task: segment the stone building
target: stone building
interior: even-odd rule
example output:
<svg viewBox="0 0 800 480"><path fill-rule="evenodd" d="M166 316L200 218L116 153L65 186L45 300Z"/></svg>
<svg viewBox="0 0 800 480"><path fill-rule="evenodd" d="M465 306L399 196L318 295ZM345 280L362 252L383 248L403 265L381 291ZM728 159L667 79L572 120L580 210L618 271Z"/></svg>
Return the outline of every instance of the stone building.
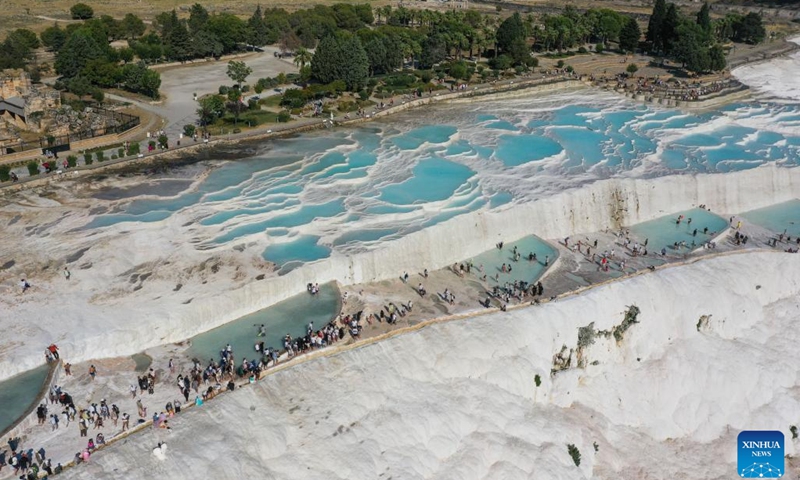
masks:
<svg viewBox="0 0 800 480"><path fill-rule="evenodd" d="M60 93L50 87L43 85L33 84L26 72L19 70L3 70L0 74L0 117L9 125L20 129L39 132L43 129L42 119L50 115L61 106Z"/></svg>

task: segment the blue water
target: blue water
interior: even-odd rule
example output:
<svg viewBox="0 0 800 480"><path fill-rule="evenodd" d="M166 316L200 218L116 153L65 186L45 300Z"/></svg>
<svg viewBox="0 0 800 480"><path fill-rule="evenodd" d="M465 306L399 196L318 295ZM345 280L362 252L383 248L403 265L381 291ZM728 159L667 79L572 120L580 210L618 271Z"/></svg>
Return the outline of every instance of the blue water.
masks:
<svg viewBox="0 0 800 480"><path fill-rule="evenodd" d="M282 339L288 333L294 338L305 334L308 323L312 321L317 329L325 325L339 313L339 292L332 284L320 285L320 291L315 296L305 292L267 308L241 318L217 328L193 337L188 351L189 355L197 358L205 365L209 359L219 359L219 353L229 342L238 363L244 358L255 359L255 342L264 341L267 347L282 349ZM267 334L263 337L257 337L260 324L265 324Z"/></svg>
<svg viewBox="0 0 800 480"><path fill-rule="evenodd" d="M505 135L500 137L499 143L495 152L495 156L502 161L504 165L511 167L534 161L543 159L562 152L562 146L557 142L547 137L531 135L521 135L515 136L509 135Z"/></svg>
<svg viewBox="0 0 800 480"><path fill-rule="evenodd" d="M0 382L0 423L0 431L4 430L10 426L19 419L22 414L33 404L47 377L48 371L47 365L43 365L34 369Z"/></svg>
<svg viewBox="0 0 800 480"><path fill-rule="evenodd" d="M755 224L772 231L777 234L785 232L792 237L796 237L800 236L800 199L795 199L783 203L760 209L754 210L741 214L745 219Z"/></svg>
<svg viewBox="0 0 800 480"><path fill-rule="evenodd" d="M293 212L274 217L264 221L244 225L233 229L221 236L216 238L214 242L219 244L226 243L244 236L263 232L269 228L280 227L294 227L306 224L320 217L331 217L344 212L343 203L339 200L335 200L325 204L315 205L305 205Z"/></svg>
<svg viewBox="0 0 800 480"><path fill-rule="evenodd" d="M387 186L383 189L379 198L389 203L400 205L404 205L444 200L452 196L456 189L476 172L461 164L437 158L430 158L419 162L413 169L411 178L401 183Z"/></svg>
<svg viewBox="0 0 800 480"><path fill-rule="evenodd" d="M382 229L377 229L359 230L346 233L338 237L333 243L335 246L342 245L352 242L361 243L373 242L395 234L399 231L393 228L384 228Z"/></svg>
<svg viewBox="0 0 800 480"><path fill-rule="evenodd" d="M630 230L633 237L641 243L647 241L647 248L649 252L660 252L662 248L666 248L668 253L676 253L673 247L675 242L686 242L687 246L692 247L693 241L697 248L723 231L729 225L727 220L703 209L696 208L631 226ZM682 214L685 218L678 224L677 219ZM708 232L704 234L703 229L708 227ZM688 252L682 248L681 252Z"/></svg>
<svg viewBox="0 0 800 480"><path fill-rule="evenodd" d="M310 262L328 257L331 252L331 248L318 243L319 237L311 235L305 235L289 242L274 244L267 247L263 253L263 258L278 265L287 265L295 262L304 263Z"/></svg>
<svg viewBox="0 0 800 480"><path fill-rule="evenodd" d="M728 173L772 163L792 168L800 163L800 106L759 103L729 105L716 112L688 113L628 101L614 95L587 90L572 94L541 96L430 107L354 128L330 129L267 142L261 154L217 166L200 182L174 197L144 197L114 202L114 213L90 218L84 228L101 229L120 224L171 222L169 226L202 248L216 248L245 240L269 243L269 238L292 237L289 244L273 245L265 255L286 266L317 260L340 248L343 253L375 245L477 211L493 209L541 198L555 191L614 176L653 177L671 174ZM323 247L314 237L333 239Z"/></svg>
<svg viewBox="0 0 800 480"><path fill-rule="evenodd" d="M541 277L548 267L553 265L558 255L555 248L536 236L529 236L515 242L504 244L503 249L493 249L483 253L472 259L472 263L475 268L471 273L481 277L485 274L486 280L490 286L503 286L506 282L523 281L531 283ZM513 251L515 246L522 257L519 261L514 261ZM511 272L502 273L502 267L504 263L511 266ZM536 254L537 258L534 262L527 258L530 253ZM544 265L549 256L549 266Z"/></svg>

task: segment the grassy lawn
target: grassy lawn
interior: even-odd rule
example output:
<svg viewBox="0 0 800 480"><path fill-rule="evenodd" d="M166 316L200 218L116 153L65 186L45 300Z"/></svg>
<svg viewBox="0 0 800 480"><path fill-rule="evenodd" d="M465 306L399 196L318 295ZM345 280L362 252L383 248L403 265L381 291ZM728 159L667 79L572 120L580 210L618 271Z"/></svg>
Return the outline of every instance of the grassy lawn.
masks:
<svg viewBox="0 0 800 480"><path fill-rule="evenodd" d="M235 128L241 131L246 131L254 128L280 124L277 118L279 113L263 110L250 110L241 113L237 122L232 113L228 113L222 118L209 125L208 128L212 133L234 133Z"/></svg>
<svg viewBox="0 0 800 480"><path fill-rule="evenodd" d="M281 108L280 103L282 96L280 95L274 95L261 99L258 103L262 106L271 109L280 110Z"/></svg>

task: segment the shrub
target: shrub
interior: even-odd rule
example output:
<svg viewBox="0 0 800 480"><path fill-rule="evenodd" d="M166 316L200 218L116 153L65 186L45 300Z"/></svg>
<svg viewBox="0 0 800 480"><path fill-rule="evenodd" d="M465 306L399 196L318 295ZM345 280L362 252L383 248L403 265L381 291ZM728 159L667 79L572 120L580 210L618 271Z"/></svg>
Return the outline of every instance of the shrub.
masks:
<svg viewBox="0 0 800 480"><path fill-rule="evenodd" d="M585 54L587 53L587 49L584 47L582 46L578 48L578 53L581 54Z"/></svg>
<svg viewBox="0 0 800 480"><path fill-rule="evenodd" d="M536 374L534 378L535 384L538 388L541 384L541 378L539 374Z"/></svg>
<svg viewBox="0 0 800 480"><path fill-rule="evenodd" d="M71 17L75 20L84 20L93 18L94 13L93 9L89 5L82 3L77 3L70 8Z"/></svg>
<svg viewBox="0 0 800 480"><path fill-rule="evenodd" d="M69 155L67 158L68 166L71 168L73 168L77 166L77 157L74 155Z"/></svg>
<svg viewBox="0 0 800 480"><path fill-rule="evenodd" d="M492 69L501 71L512 67L513 63L513 59L508 55L504 54L497 57L498 58L493 58L489 60L489 64Z"/></svg>
<svg viewBox="0 0 800 480"><path fill-rule="evenodd" d="M104 152L101 150L96 152L96 158L98 162L103 162L106 160L104 156Z"/></svg>
<svg viewBox="0 0 800 480"><path fill-rule="evenodd" d="M291 120L291 114L287 111L286 110L282 110L282 111L278 113L277 118L278 122L285 123Z"/></svg>
<svg viewBox="0 0 800 480"><path fill-rule="evenodd" d="M140 146L138 142L133 142L135 143L130 144L128 148L128 155L138 155L140 152Z"/></svg>
<svg viewBox="0 0 800 480"><path fill-rule="evenodd" d="M39 162L35 160L31 160L31 161L27 163L27 167L28 171L31 176L40 174L39 173Z"/></svg>
<svg viewBox="0 0 800 480"><path fill-rule="evenodd" d="M253 89L256 94L260 94L263 92L264 88L264 87L260 80L255 84Z"/></svg>
<svg viewBox="0 0 800 480"><path fill-rule="evenodd" d="M112 154L111 159L113 160L118 159L118 158L117 154Z"/></svg>
<svg viewBox="0 0 800 480"><path fill-rule="evenodd" d="M248 85L243 85L241 88L241 92L244 93L246 93L250 91L250 86Z"/></svg>
<svg viewBox="0 0 800 480"><path fill-rule="evenodd" d="M123 148L119 148L117 151L117 156L118 158L122 158L125 156Z"/></svg>
<svg viewBox="0 0 800 480"><path fill-rule="evenodd" d="M224 85L220 85L218 91L220 95L227 95L230 90L230 88L229 87Z"/></svg>
<svg viewBox="0 0 800 480"><path fill-rule="evenodd" d="M556 66L558 68L563 68L565 64L564 60L561 59L557 61Z"/></svg>
<svg viewBox="0 0 800 480"><path fill-rule="evenodd" d="M236 134L241 133L241 129L239 128L234 128L232 131L233 134Z"/></svg>
<svg viewBox="0 0 800 480"><path fill-rule="evenodd" d="M168 144L168 137L165 135L160 135L158 138L158 145L162 147L163 148L167 148Z"/></svg>
<svg viewBox="0 0 800 480"><path fill-rule="evenodd" d="M5 182L10 180L10 173L11 169L10 166L6 165L0 165L0 182Z"/></svg>
<svg viewBox="0 0 800 480"><path fill-rule="evenodd" d="M366 90L360 90L358 94L360 99L363 101L365 101L369 99L370 97L370 93Z"/></svg>
<svg viewBox="0 0 800 480"><path fill-rule="evenodd" d="M576 466L580 466L581 459L581 455L577 447L573 444L567 444L568 452Z"/></svg>
<svg viewBox="0 0 800 480"><path fill-rule="evenodd" d="M311 92L306 89L288 89L283 95L280 104L291 109L302 108L308 101L311 97Z"/></svg>
<svg viewBox="0 0 800 480"><path fill-rule="evenodd" d="M196 131L196 126L192 124L185 124L183 128L183 132L185 136L189 137L193 137Z"/></svg>
<svg viewBox="0 0 800 480"><path fill-rule="evenodd" d="M574 72L574 70L572 66L571 65L567 65L565 68L566 71L570 73Z"/></svg>
<svg viewBox="0 0 800 480"><path fill-rule="evenodd" d="M595 52L599 54L603 52L605 48L603 44L602 43L598 43L595 47Z"/></svg>
<svg viewBox="0 0 800 480"><path fill-rule="evenodd" d="M85 165L90 165L93 163L92 154L90 153L85 153L84 155L84 159Z"/></svg>
<svg viewBox="0 0 800 480"><path fill-rule="evenodd" d="M635 74L638 70L638 66L634 63L632 63L628 65L626 69L627 73L631 75Z"/></svg>

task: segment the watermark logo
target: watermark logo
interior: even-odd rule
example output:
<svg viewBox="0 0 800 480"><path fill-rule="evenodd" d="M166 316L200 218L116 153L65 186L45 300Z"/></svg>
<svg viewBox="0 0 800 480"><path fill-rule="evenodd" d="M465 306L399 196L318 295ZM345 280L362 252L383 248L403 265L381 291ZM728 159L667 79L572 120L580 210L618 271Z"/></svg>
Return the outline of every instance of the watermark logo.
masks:
<svg viewBox="0 0 800 480"><path fill-rule="evenodd" d="M742 431L737 438L738 450L738 473L741 478L781 478L784 474L784 434L779 431Z"/></svg>

